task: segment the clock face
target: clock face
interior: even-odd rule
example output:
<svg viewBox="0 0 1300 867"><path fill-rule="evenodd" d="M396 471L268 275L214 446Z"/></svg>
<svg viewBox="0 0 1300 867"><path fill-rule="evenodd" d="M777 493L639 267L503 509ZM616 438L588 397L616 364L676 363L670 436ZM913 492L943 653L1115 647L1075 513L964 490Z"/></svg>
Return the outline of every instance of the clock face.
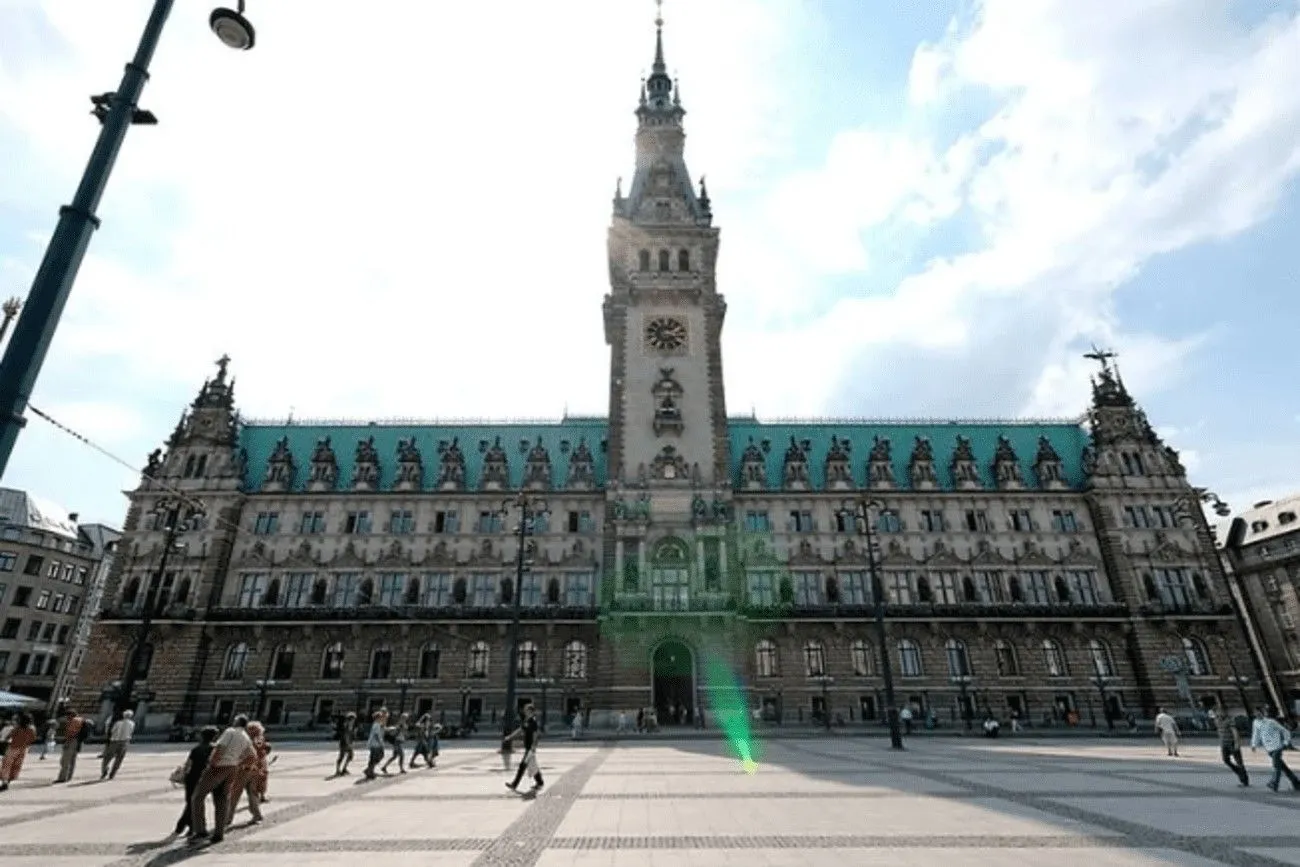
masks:
<svg viewBox="0 0 1300 867"><path fill-rule="evenodd" d="M687 332L686 325L680 320L669 317L660 317L649 321L646 327L646 339L649 346L654 349L661 351L672 351L680 349L686 344Z"/></svg>

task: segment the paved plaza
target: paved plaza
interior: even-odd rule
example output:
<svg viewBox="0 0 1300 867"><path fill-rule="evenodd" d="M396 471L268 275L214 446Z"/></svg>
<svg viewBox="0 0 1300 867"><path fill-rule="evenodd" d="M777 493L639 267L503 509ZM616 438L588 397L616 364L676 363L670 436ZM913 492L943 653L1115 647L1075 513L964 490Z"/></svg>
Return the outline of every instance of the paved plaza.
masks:
<svg viewBox="0 0 1300 867"><path fill-rule="evenodd" d="M95 748L87 749L72 785L52 785L58 759L39 760L33 749L20 781L0 797L0 863L9 867L97 867L101 865L354 865L372 859L386 867L488 865L627 867L850 865L1019 865L1300 864L1300 795L1265 790L1265 758L1247 754L1253 786L1240 790L1208 740L1185 746L1183 759L1166 759L1158 741L916 739L905 753L892 753L880 739L830 737L763 741L756 772L748 775L722 742L710 740L549 743L542 756L548 787L533 800L506 792L500 758L484 744L447 743L438 767L363 783L355 776L332 779L333 751L325 745L284 746L272 771L265 824L250 827L244 811L224 843L196 848L169 836L183 799L166 778L185 755L182 745L139 745L114 781L99 783Z"/></svg>

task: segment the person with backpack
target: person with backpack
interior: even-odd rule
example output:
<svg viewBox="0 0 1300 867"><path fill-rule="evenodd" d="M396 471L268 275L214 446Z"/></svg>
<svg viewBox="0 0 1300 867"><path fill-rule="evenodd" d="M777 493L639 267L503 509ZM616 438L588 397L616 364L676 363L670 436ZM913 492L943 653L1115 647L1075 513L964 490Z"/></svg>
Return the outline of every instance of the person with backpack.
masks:
<svg viewBox="0 0 1300 867"><path fill-rule="evenodd" d="M66 711L64 731L64 741L60 758L60 771L55 783L63 783L71 781L75 773L77 757L83 745L93 730L93 721L78 715L75 710L70 709Z"/></svg>

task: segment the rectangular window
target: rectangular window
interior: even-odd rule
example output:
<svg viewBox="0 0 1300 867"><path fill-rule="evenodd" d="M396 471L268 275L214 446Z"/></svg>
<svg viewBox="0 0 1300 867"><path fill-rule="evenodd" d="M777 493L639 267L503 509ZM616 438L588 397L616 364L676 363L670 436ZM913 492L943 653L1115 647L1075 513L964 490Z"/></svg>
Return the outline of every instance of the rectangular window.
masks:
<svg viewBox="0 0 1300 867"><path fill-rule="evenodd" d="M978 601L984 604L996 604L1004 601L1003 586L1001 574L996 571L975 571L972 575Z"/></svg>
<svg viewBox="0 0 1300 867"><path fill-rule="evenodd" d="M53 561L48 564L46 572L46 577L52 580L56 580L59 578L61 571L61 563L57 561Z"/></svg>
<svg viewBox="0 0 1300 867"><path fill-rule="evenodd" d="M8 673L10 655L10 651L0 651L0 676Z"/></svg>
<svg viewBox="0 0 1300 867"><path fill-rule="evenodd" d="M911 574L907 572L890 572L887 579L886 590L889 603L896 605L909 605L914 603L914 594Z"/></svg>
<svg viewBox="0 0 1300 867"><path fill-rule="evenodd" d="M242 575L237 607L242 608L255 608L260 607L268 586L268 577L266 573L252 573Z"/></svg>
<svg viewBox="0 0 1300 867"><path fill-rule="evenodd" d="M1069 510L1053 510L1053 526L1056 531L1062 533L1076 533L1079 529L1077 521L1073 511Z"/></svg>
<svg viewBox="0 0 1300 867"><path fill-rule="evenodd" d="M822 577L819 572L797 572L793 574L796 605L803 607L815 607L824 605L824 599Z"/></svg>
<svg viewBox="0 0 1300 867"><path fill-rule="evenodd" d="M592 578L590 574L585 572L570 572L565 575L564 600L565 606L584 608L590 606L592 601L591 596Z"/></svg>
<svg viewBox="0 0 1300 867"><path fill-rule="evenodd" d="M897 533L902 532L902 523L900 517L896 512L888 511L880 513L877 522L877 531L883 533Z"/></svg>
<svg viewBox="0 0 1300 867"><path fill-rule="evenodd" d="M838 511L834 514L836 533L852 533L856 532L856 527L857 517L854 512Z"/></svg>
<svg viewBox="0 0 1300 867"><path fill-rule="evenodd" d="M398 535L406 535L414 532L415 522L413 514L410 510L395 510L390 514L389 529L390 533Z"/></svg>
<svg viewBox="0 0 1300 867"><path fill-rule="evenodd" d="M303 513L300 525L300 533L305 534L320 534L325 532L325 516L323 512L319 511L309 511Z"/></svg>
<svg viewBox="0 0 1300 867"><path fill-rule="evenodd" d="M29 555L23 570L23 574L32 576L36 576L40 575L42 567L44 564L44 557L39 555Z"/></svg>
<svg viewBox="0 0 1300 867"><path fill-rule="evenodd" d="M452 576L448 573L426 573L424 577L422 605L426 607L435 608L446 607L453 604L452 593Z"/></svg>
<svg viewBox="0 0 1300 867"><path fill-rule="evenodd" d="M70 582L73 580L75 573L75 564L63 564L60 580L66 583Z"/></svg>
<svg viewBox="0 0 1300 867"><path fill-rule="evenodd" d="M39 610L44 610L48 608L51 600L51 591L47 590L42 590L39 595L35 607Z"/></svg>
<svg viewBox="0 0 1300 867"><path fill-rule="evenodd" d="M771 531L770 519L767 511L747 511L745 518L745 528L747 532L765 533Z"/></svg>
<svg viewBox="0 0 1300 867"><path fill-rule="evenodd" d="M29 624L29 629L26 638L27 641L37 641L39 638L43 624L41 621L34 621Z"/></svg>
<svg viewBox="0 0 1300 867"><path fill-rule="evenodd" d="M1153 525L1163 528L1174 528L1177 524L1172 509L1164 506L1151 506L1152 521Z"/></svg>
<svg viewBox="0 0 1300 867"><path fill-rule="evenodd" d="M59 627L56 642L61 645L66 643L70 629L69 625L66 624Z"/></svg>
<svg viewBox="0 0 1300 867"><path fill-rule="evenodd" d="M403 604L403 599L407 575L398 573L388 573L380 575L379 600L379 605L386 607L397 607Z"/></svg>
<svg viewBox="0 0 1300 867"><path fill-rule="evenodd" d="M32 655L27 673L32 676L38 676L41 674L45 664L45 654L38 653Z"/></svg>
<svg viewBox="0 0 1300 867"><path fill-rule="evenodd" d="M88 569L85 567L78 567L75 582L78 586L84 586L86 580L88 575Z"/></svg>
<svg viewBox="0 0 1300 867"><path fill-rule="evenodd" d="M1134 453L1130 453L1126 452L1121 455L1124 470L1126 475L1145 476L1145 467L1141 455Z"/></svg>
<svg viewBox="0 0 1300 867"><path fill-rule="evenodd" d="M478 574L471 576L470 589L470 603L473 607L484 608L495 607L498 603L498 580L496 576L491 574Z"/></svg>
<svg viewBox="0 0 1300 867"><path fill-rule="evenodd" d="M1090 570L1076 570L1068 572L1067 581L1072 601L1076 604L1092 606L1098 605L1100 601L1096 577L1096 573Z"/></svg>
<svg viewBox="0 0 1300 867"><path fill-rule="evenodd" d="M1019 532L1032 532L1035 528L1029 510L1025 509L1015 509L1009 511L1010 523L1010 529Z"/></svg>
<svg viewBox="0 0 1300 867"><path fill-rule="evenodd" d="M1047 606L1051 604L1051 584L1048 573L1043 571L1031 571L1025 573L1022 590L1025 604L1040 606Z"/></svg>
<svg viewBox="0 0 1300 867"><path fill-rule="evenodd" d="M40 640L45 643L53 643L56 633L57 624L53 622L49 622L44 625Z"/></svg>
<svg viewBox="0 0 1300 867"><path fill-rule="evenodd" d="M20 586L16 588L13 604L14 607L28 607L30 603L32 591L32 587Z"/></svg>
<svg viewBox="0 0 1300 867"><path fill-rule="evenodd" d="M62 613L67 600L66 594L60 593L54 595L51 612L56 613Z"/></svg>
<svg viewBox="0 0 1300 867"><path fill-rule="evenodd" d="M439 511L435 514L433 530L434 533L455 533L459 532L458 512L454 511Z"/></svg>
<svg viewBox="0 0 1300 867"><path fill-rule="evenodd" d="M0 553L0 572L11 572L15 570L17 557L15 553L5 551Z"/></svg>
<svg viewBox="0 0 1300 867"><path fill-rule="evenodd" d="M943 513L938 510L926 510L922 509L920 513L921 517L921 524L923 529L928 532L945 532L945 525Z"/></svg>
<svg viewBox="0 0 1300 867"><path fill-rule="evenodd" d="M258 512L255 519L253 531L255 535L270 535L278 532L278 524L279 516L278 512Z"/></svg>
<svg viewBox="0 0 1300 867"><path fill-rule="evenodd" d="M502 517L499 512L485 510L479 512L478 519L476 523L476 532L481 533L497 533L501 532L503 525Z"/></svg>
<svg viewBox="0 0 1300 867"><path fill-rule="evenodd" d="M541 607L543 600L542 588L543 584L542 576L532 571L523 576L521 587L521 606L528 608L534 608Z"/></svg>
<svg viewBox="0 0 1300 867"><path fill-rule="evenodd" d="M747 574L750 605L757 607L774 607L777 602L777 577L775 572L767 571L754 571Z"/></svg>
<svg viewBox="0 0 1300 867"><path fill-rule="evenodd" d="M335 576L331 605L336 608L350 608L355 606L358 602L361 580L361 574L349 572L350 573L341 573Z"/></svg>
<svg viewBox="0 0 1300 867"><path fill-rule="evenodd" d="M17 618L7 618L4 622L3 627L0 627L0 639L14 639L18 636L21 626L21 620Z"/></svg>
<svg viewBox="0 0 1300 867"><path fill-rule="evenodd" d="M370 516L368 511L351 511L346 514L344 529L344 533L349 534L368 534L371 530L371 523Z"/></svg>
<svg viewBox="0 0 1300 867"><path fill-rule="evenodd" d="M936 604L947 605L955 605L961 602L960 584L956 573L948 572L941 572L934 575L933 590L933 599Z"/></svg>
<svg viewBox="0 0 1300 867"><path fill-rule="evenodd" d="M815 526L811 512L807 510L800 511L791 511L790 514L787 528L789 532L802 533L808 533L815 532Z"/></svg>
<svg viewBox="0 0 1300 867"><path fill-rule="evenodd" d="M651 579L651 601L655 610L668 611L683 611L689 609L690 578L688 568L659 567L652 570Z"/></svg>
<svg viewBox="0 0 1300 867"><path fill-rule="evenodd" d="M283 603L286 608L301 608L309 606L312 588L314 581L314 573L288 573L285 580L285 588L283 596Z"/></svg>
<svg viewBox="0 0 1300 867"><path fill-rule="evenodd" d="M839 588L841 604L851 606L865 606L873 602L867 573L858 571L839 573Z"/></svg>
<svg viewBox="0 0 1300 867"><path fill-rule="evenodd" d="M78 605L80 598L79 596L69 596L65 613L72 614L77 612Z"/></svg>
<svg viewBox="0 0 1300 867"><path fill-rule="evenodd" d="M1157 594L1159 599L1164 605L1175 608L1181 608L1190 606L1192 599L1191 588L1186 569L1154 569Z"/></svg>

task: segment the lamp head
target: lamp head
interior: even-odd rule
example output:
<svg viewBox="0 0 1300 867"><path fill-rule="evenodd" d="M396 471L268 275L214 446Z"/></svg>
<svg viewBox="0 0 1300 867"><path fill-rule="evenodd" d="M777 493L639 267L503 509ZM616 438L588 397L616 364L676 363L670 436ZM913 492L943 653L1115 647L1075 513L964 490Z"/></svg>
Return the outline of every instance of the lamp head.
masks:
<svg viewBox="0 0 1300 867"><path fill-rule="evenodd" d="M244 15L244 1L239 0L236 11L223 7L215 8L210 16L209 23L213 32L224 45L237 50L249 50L255 45L255 31L252 25Z"/></svg>

